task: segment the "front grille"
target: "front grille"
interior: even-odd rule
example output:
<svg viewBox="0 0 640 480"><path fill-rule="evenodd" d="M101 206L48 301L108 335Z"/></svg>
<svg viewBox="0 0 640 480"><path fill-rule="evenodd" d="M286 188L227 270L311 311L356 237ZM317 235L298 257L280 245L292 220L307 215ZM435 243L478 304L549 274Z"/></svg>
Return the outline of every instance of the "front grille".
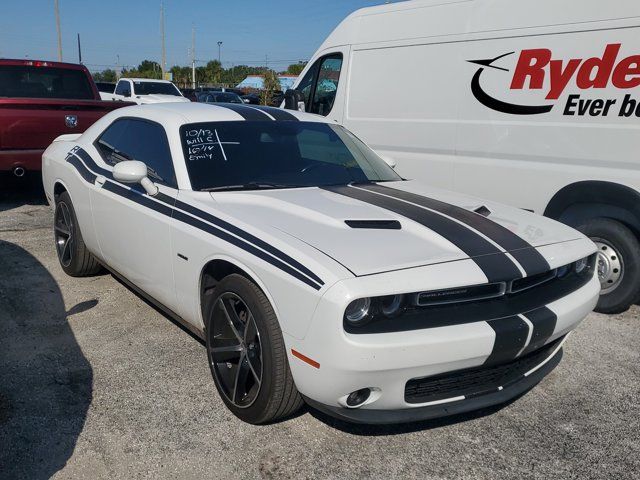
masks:
<svg viewBox="0 0 640 480"><path fill-rule="evenodd" d="M488 367L476 367L451 373L451 372L430 377L413 379L409 380L405 387L405 402L410 403L425 403L463 396L467 398L494 392L500 387L504 387L523 378L524 374L544 361L565 337L561 337L540 349L514 361L500 365Z"/></svg>

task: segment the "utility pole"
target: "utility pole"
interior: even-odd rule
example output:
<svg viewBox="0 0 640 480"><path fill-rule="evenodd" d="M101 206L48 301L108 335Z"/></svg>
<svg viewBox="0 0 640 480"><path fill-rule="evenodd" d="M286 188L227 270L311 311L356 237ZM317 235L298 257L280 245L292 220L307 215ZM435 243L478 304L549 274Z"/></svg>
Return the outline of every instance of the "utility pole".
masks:
<svg viewBox="0 0 640 480"><path fill-rule="evenodd" d="M221 60L221 47L223 43L222 41L218 41L217 44L218 44L218 48L219 52L218 59L221 67L222 67Z"/></svg>
<svg viewBox="0 0 640 480"><path fill-rule="evenodd" d="M192 88L194 89L196 88L196 84L195 55L195 26L192 26L192 45L191 49L192 71Z"/></svg>
<svg viewBox="0 0 640 480"><path fill-rule="evenodd" d="M78 32L77 36L77 40L78 52L79 63L82 64L82 60L81 47L80 36Z"/></svg>
<svg viewBox="0 0 640 480"><path fill-rule="evenodd" d="M268 69L268 54L265 54L265 69L269 70Z"/></svg>
<svg viewBox="0 0 640 480"><path fill-rule="evenodd" d="M161 41L161 46L162 54L161 63L162 79L165 79L166 59L165 38L164 15L164 10L163 3L161 0L160 5L160 19Z"/></svg>
<svg viewBox="0 0 640 480"><path fill-rule="evenodd" d="M54 0L55 15L56 21L57 34L58 50L58 61L62 61L62 52L61 31L59 11L59 4L58 0Z"/></svg>

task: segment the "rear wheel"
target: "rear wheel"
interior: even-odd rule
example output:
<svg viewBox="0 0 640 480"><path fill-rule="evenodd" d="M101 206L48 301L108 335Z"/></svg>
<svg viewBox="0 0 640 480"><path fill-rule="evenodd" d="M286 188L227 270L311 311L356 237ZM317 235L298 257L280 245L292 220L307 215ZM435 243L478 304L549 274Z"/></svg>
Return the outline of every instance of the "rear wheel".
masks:
<svg viewBox="0 0 640 480"><path fill-rule="evenodd" d="M63 191L56 200L56 205L54 217L54 236L57 254L61 267L68 275L76 277L86 276L96 274L101 270L101 266L95 257L86 248L69 194Z"/></svg>
<svg viewBox="0 0 640 480"><path fill-rule="evenodd" d="M594 241L598 248L597 271L601 286L601 291L599 300L595 310L602 313L619 313L625 311L640 298L640 243L635 235L630 229L620 222L605 218L597 218L588 221L578 229Z"/></svg>
<svg viewBox="0 0 640 480"><path fill-rule="evenodd" d="M216 387L225 404L237 417L249 423L258 424L270 422L293 414L302 406L302 400L295 386L289 367L281 331L275 314L266 296L256 285L241 275L233 274L224 278L207 296L205 309L206 319L206 342L209 363Z"/></svg>

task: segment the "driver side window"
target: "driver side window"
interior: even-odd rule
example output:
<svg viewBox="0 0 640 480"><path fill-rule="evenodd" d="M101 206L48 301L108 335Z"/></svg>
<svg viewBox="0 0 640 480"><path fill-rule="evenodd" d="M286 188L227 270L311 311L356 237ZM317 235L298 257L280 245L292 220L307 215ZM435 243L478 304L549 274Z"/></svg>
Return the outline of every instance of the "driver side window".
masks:
<svg viewBox="0 0 640 480"><path fill-rule="evenodd" d="M95 145L104 161L110 165L126 160L136 160L144 162L148 169L149 178L155 182L173 188L177 188L177 186L170 149L164 128L160 125L154 122L144 120L124 118L116 121L109 126L98 139Z"/></svg>

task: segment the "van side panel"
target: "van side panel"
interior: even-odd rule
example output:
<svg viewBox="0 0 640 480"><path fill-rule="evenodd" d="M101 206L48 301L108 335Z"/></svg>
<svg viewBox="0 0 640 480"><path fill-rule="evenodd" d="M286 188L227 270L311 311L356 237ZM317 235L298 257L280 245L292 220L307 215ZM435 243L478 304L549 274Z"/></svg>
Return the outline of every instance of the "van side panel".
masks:
<svg viewBox="0 0 640 480"><path fill-rule="evenodd" d="M344 123L378 152L397 161L399 174L407 178L428 175L430 184L451 189L453 180L452 159L456 130L456 95L464 86L458 74L460 70L460 44L442 45L421 45L353 51L351 62L350 89L348 93Z"/></svg>
<svg viewBox="0 0 640 480"><path fill-rule="evenodd" d="M471 60L491 59L507 54L488 66L464 61L460 75L464 84L457 86L461 104L456 143L457 155L454 168L454 189L460 191L543 213L550 199L566 185L585 180L605 180L640 189L640 87L620 88L623 84L631 86L636 77L640 85L640 73L623 75L618 70L616 87L613 81L617 65L626 58L631 72L638 66L633 59L640 60L640 27L636 21L607 22L604 30L563 33L559 28L553 33L510 31L508 37L465 42L462 57ZM487 105L477 98L485 94L489 98L510 105L517 110L506 114L499 105ZM537 113L518 111L520 107L544 107L549 110ZM582 70L585 61L597 67ZM587 25L571 25L572 29L586 29ZM424 168L422 177L428 181L428 169ZM556 74L554 82L551 76L552 62ZM541 68L525 68L538 62ZM630 116L633 102L637 107ZM563 81L559 76L562 71L566 76Z"/></svg>

